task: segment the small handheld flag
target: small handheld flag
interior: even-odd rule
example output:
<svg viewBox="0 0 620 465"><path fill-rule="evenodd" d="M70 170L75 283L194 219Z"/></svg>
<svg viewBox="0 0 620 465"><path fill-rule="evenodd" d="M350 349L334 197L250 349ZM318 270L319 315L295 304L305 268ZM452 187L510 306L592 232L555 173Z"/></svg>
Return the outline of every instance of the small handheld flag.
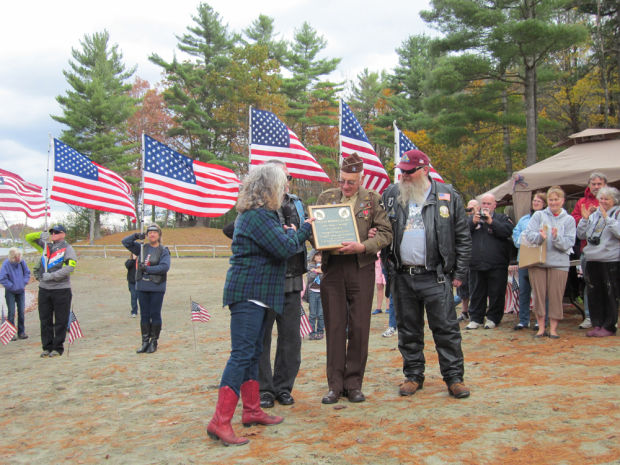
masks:
<svg viewBox="0 0 620 465"><path fill-rule="evenodd" d="M4 346L5 345L8 344L17 333L17 330L13 324L6 319L5 320L4 311L2 311L2 323L0 326L0 340Z"/></svg>

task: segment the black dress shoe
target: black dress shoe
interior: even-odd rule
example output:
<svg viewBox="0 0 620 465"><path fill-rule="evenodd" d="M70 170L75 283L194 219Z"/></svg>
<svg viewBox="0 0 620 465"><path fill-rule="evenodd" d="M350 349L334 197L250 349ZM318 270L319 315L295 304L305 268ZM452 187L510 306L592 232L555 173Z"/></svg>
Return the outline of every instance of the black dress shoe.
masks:
<svg viewBox="0 0 620 465"><path fill-rule="evenodd" d="M337 393L334 391L330 390L322 399L322 403L325 404L332 404L337 403L341 395L341 393Z"/></svg>
<svg viewBox="0 0 620 465"><path fill-rule="evenodd" d="M260 407L263 408L270 408L274 407L274 399L272 395L269 393L265 392L260 395Z"/></svg>
<svg viewBox="0 0 620 465"><path fill-rule="evenodd" d="M295 402L293 397L287 392L282 392L276 396L276 400L282 405L291 405Z"/></svg>
<svg viewBox="0 0 620 465"><path fill-rule="evenodd" d="M364 395L360 389L353 389L348 391L347 396L349 401L354 403L363 402L365 401L365 397Z"/></svg>

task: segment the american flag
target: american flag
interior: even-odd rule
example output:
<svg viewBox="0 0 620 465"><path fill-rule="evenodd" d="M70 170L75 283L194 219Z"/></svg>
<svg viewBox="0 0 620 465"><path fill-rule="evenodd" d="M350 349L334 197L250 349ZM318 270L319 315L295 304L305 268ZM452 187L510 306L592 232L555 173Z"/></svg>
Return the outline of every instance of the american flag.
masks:
<svg viewBox="0 0 620 465"><path fill-rule="evenodd" d="M517 279L514 272L510 272L507 284L505 298L505 304L504 313L519 313L519 287Z"/></svg>
<svg viewBox="0 0 620 465"><path fill-rule="evenodd" d="M300 326L300 335L302 339L307 335L311 334L312 332L312 328L310 324L309 320L304 311L302 307L301 309Z"/></svg>
<svg viewBox="0 0 620 465"><path fill-rule="evenodd" d="M111 212L136 218L135 210L130 186L122 177L110 170L94 162L84 155L59 140L54 139L54 150L55 170L52 187L51 199L96 210Z"/></svg>
<svg viewBox="0 0 620 465"><path fill-rule="evenodd" d="M208 322L211 317L207 309L201 305L194 301L191 301L191 321Z"/></svg>
<svg viewBox="0 0 620 465"><path fill-rule="evenodd" d="M68 343L70 344L77 339L83 337L83 334L76 316L72 310L70 313L68 328Z"/></svg>
<svg viewBox="0 0 620 465"><path fill-rule="evenodd" d="M347 104L341 100L340 123L340 149L342 157L345 158L355 152L362 158L364 165L364 173L363 186L368 189L372 189L381 194L390 183L390 180L379 158L373 148L360 124L357 120Z"/></svg>
<svg viewBox="0 0 620 465"><path fill-rule="evenodd" d="M278 159L286 164L289 174L295 178L326 182L331 182L329 177L314 157L301 143L295 133L288 128L284 123L280 121L274 113L267 111L250 108L250 161L251 165L259 165L270 159Z"/></svg>
<svg viewBox="0 0 620 465"><path fill-rule="evenodd" d="M6 170L0 169L0 211L16 211L25 213L28 218L39 218L45 216L45 199L42 193L42 187L26 181L18 175Z"/></svg>
<svg viewBox="0 0 620 465"><path fill-rule="evenodd" d="M193 160L173 150L167 146L144 134L144 203L195 216L206 217L217 217L226 213L235 205L238 195L240 181L233 171L225 167Z"/></svg>
<svg viewBox="0 0 620 465"><path fill-rule="evenodd" d="M395 121L393 125L395 133L395 158L394 162L395 166L400 162L400 159L405 152L418 148L396 125ZM430 164L430 172L429 176L438 182L444 183L443 179L435 169ZM395 181L399 183L401 176L401 170L395 167Z"/></svg>
<svg viewBox="0 0 620 465"><path fill-rule="evenodd" d="M3 345L7 345L16 334L17 330L14 325L9 322L9 321L5 319L4 312L2 312L2 322L0 325L0 340Z"/></svg>

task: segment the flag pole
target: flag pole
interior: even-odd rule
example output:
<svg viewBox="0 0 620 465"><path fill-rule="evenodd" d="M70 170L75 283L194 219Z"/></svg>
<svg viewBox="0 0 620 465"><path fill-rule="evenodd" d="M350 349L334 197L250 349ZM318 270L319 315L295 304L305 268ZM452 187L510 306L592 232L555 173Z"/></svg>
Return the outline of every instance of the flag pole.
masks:
<svg viewBox="0 0 620 465"><path fill-rule="evenodd" d="M339 167L342 166L343 157L342 154L343 153L342 148L342 136L341 138L342 130L342 106L343 100L339 98L339 134L338 132L339 140Z"/></svg>
<svg viewBox="0 0 620 465"><path fill-rule="evenodd" d="M141 209L140 232L143 233L144 231L145 212L144 191L144 187L145 157L145 151L146 153L145 144L145 134L143 131L142 136L142 165L141 188Z"/></svg>
<svg viewBox="0 0 620 465"><path fill-rule="evenodd" d="M68 343L67 346L67 357L69 357L69 352L71 344L72 343ZM68 323L70 326L71 318L71 314L69 316L69 323ZM73 305L71 305L71 313L74 313L73 310ZM69 325L67 328L67 333L68 331Z"/></svg>
<svg viewBox="0 0 620 465"><path fill-rule="evenodd" d="M396 166L400 160L400 150L398 133L398 129L396 125L396 121L394 119L393 123L394 133L394 183L398 183L400 181L399 177L400 171Z"/></svg>
<svg viewBox="0 0 620 465"><path fill-rule="evenodd" d="M252 107L253 106L249 105L248 124L248 161L249 159L248 172L249 172L251 166L252 156L251 158L252 138Z"/></svg>
<svg viewBox="0 0 620 465"><path fill-rule="evenodd" d="M197 351L197 344L195 330L195 326L193 320L191 320L192 330L193 330L194 344L195 351ZM190 314L192 311L192 299L190 294ZM191 313L190 316L191 318Z"/></svg>
<svg viewBox="0 0 620 465"><path fill-rule="evenodd" d="M48 150L47 164L46 175L46 194L45 199L44 222L44 230L47 230L48 224L48 218L49 186L50 162L50 155L53 149L53 139L50 133L48 133L49 137Z"/></svg>

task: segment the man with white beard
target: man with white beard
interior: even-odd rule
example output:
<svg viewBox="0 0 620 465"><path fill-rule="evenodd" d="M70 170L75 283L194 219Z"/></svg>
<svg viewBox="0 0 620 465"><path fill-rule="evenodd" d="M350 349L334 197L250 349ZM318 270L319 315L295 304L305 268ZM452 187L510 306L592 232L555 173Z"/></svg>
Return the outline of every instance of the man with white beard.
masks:
<svg viewBox="0 0 620 465"><path fill-rule="evenodd" d="M430 160L426 154L416 149L404 153L397 167L402 171L402 179L400 184L391 185L383 194L382 199L392 226L393 241L386 251L388 269L391 276L391 293L395 306L398 332L398 344L403 360L404 381L398 390L401 396L410 396L422 388L424 380L425 360L423 351L424 343L424 307L438 354L441 374L450 394L456 398L467 398L471 391L463 384L464 362L461 346L461 335L454 304L453 288L461 285L467 273L471 251L471 238L461 197L450 185L439 183L429 178Z"/></svg>

